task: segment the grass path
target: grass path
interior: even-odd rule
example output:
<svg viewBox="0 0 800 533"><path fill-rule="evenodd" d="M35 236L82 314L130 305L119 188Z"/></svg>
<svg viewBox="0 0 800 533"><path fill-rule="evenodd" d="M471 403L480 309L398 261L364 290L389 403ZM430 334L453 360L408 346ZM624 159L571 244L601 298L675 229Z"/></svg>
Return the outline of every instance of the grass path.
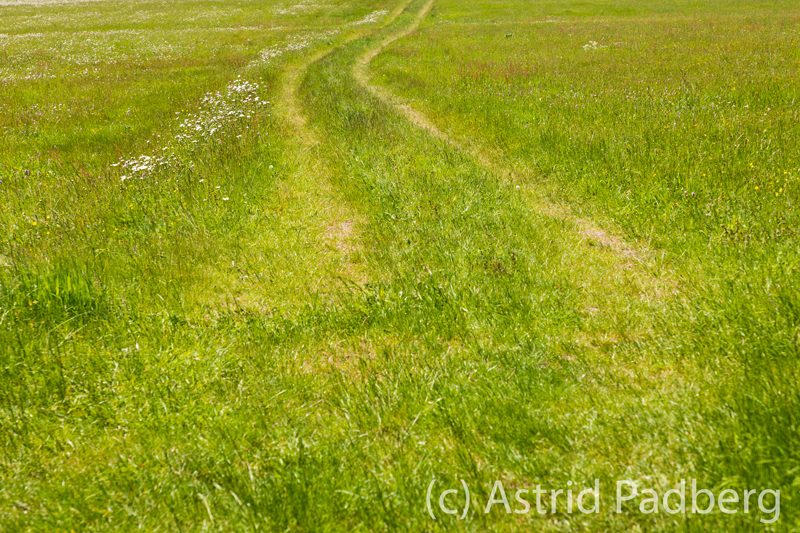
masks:
<svg viewBox="0 0 800 533"><path fill-rule="evenodd" d="M348 377L348 387L336 388L330 404L345 403L348 428L360 439L347 444L344 454L362 453L362 445L371 449L374 481L365 482L359 469L347 472L352 494L388 489L381 480L403 478L406 488L380 497L387 510L418 508L416 489L434 472L447 476L459 471L473 479L499 472L524 484L555 465L568 466L580 474L612 475L622 465L647 462L655 449L681 447L665 433L645 442L635 437L621 444L611 437L626 428L629 435L652 435L675 413L659 410L692 386L687 377L691 365L681 366L665 357L649 359L636 347L652 341L659 309L670 299L651 289L657 278L625 248L605 234L586 235L576 221L554 216L537 204L503 172L437 131L396 112L399 104L369 82L368 65L384 48L421 25L433 2L416 2L385 33L352 43L324 57L311 68L299 91L310 125L325 142L319 149L334 174L333 184L365 220L362 243L373 277L362 299L351 299L343 313L354 327L348 345L360 339L363 351L336 354L337 370ZM625 421L609 413L646 402L654 408ZM537 466L515 460L535 449ZM541 421L567 435L565 442L539 425ZM589 413L597 422L588 426L574 413Z"/></svg>
<svg viewBox="0 0 800 533"><path fill-rule="evenodd" d="M384 87L372 82L369 70L372 61L394 43L415 33L433 9L436 0L427 0L414 15L409 24L391 33L363 52L353 64L352 73L358 84L372 96L436 139L469 156L486 170L523 193L536 211L559 222L566 231L560 231L559 236L564 240L565 266L582 280L585 297L584 309L593 316L599 311L624 307L631 298L643 300L647 303L656 303L678 294L678 282L665 264L659 262L653 251L640 243L633 244L618 235L603 228L591 220L576 216L567 205L552 203L529 184L535 181L515 175L522 170L513 169L500 154L495 154L476 143L464 142L443 131L427 116ZM594 335L605 336L599 330Z"/></svg>
<svg viewBox="0 0 800 533"><path fill-rule="evenodd" d="M286 128L297 142L292 147L292 168L289 178L282 182L278 194L289 199L296 209L286 218L314 228L319 249L326 250L320 259L327 265L324 269L335 278L350 284L364 285L368 279L359 244L358 227L364 223L330 184L330 171L320 153L320 139L308 125L306 116L298 100L297 91L308 70L331 53L374 31L379 29L352 31L335 44L324 47L292 64L285 70L275 107ZM390 24L410 5L409 1L397 5L388 16L382 27Z"/></svg>

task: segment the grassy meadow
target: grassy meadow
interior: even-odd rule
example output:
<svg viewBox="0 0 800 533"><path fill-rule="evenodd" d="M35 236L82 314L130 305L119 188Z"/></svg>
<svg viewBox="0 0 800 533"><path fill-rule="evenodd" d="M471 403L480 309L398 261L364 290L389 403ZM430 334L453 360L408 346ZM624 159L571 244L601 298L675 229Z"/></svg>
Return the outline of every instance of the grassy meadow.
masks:
<svg viewBox="0 0 800 533"><path fill-rule="evenodd" d="M787 531L800 529L800 7L789 0L469 0L9 0L0 2L0 531L212 530ZM780 518L764 525L762 513L644 514L632 503L615 513L612 487L623 478L665 492L685 478L711 490L780 489ZM601 512L489 513L483 508L497 479L510 489L603 485ZM442 488L468 484L476 502L464 518L428 515L425 494L434 478Z"/></svg>

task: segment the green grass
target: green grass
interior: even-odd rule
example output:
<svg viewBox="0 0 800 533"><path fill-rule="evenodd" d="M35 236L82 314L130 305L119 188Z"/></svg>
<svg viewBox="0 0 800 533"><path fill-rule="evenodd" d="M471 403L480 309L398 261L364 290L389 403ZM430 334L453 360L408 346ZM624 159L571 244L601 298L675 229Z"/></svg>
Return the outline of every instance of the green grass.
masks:
<svg viewBox="0 0 800 533"><path fill-rule="evenodd" d="M702 369L706 377L690 376L691 382L706 393L686 407L697 420L690 426L707 435L707 443L692 442L696 458L713 484L780 484L790 498L797 485L798 342L798 200L800 173L796 100L798 95L798 33L792 29L800 13L787 6L779 14L773 5L741 2L684 7L679 13L664 13L661 5L637 4L619 15L598 5L593 17L564 18L562 6L539 5L526 27L478 2L467 10L441 2L431 24L415 39L406 41L380 60L382 78L455 135L488 150L554 201L568 202L575 209L664 254L678 280L682 298L656 319L650 346L636 348L643 358L660 359L666 354ZM468 37L460 24L471 24Z"/></svg>
<svg viewBox="0 0 800 533"><path fill-rule="evenodd" d="M411 24L424 3L350 2L213 2L186 0L172 3L107 1L43 6L0 6L0 429L0 530L519 530L738 530L799 528L800 444L800 323L798 51L800 12L791 2L551 2L438 0L418 31L390 45L369 67L374 82L423 113L442 133L435 136L359 84L352 70L363 54ZM427 516L424 493L433 478L454 486L463 478L483 503L498 478L508 487L590 485L597 478L605 488L602 513L510 516L474 506L466 521ZM758 513L697 516L611 512L614 481L629 478L664 491L684 477L712 489L781 489L781 520L765 527ZM180 125L187 118L207 117L214 109L237 109L208 137ZM143 155L166 155L165 164L140 171L116 164ZM229 89L236 79L259 84L241 92Z"/></svg>

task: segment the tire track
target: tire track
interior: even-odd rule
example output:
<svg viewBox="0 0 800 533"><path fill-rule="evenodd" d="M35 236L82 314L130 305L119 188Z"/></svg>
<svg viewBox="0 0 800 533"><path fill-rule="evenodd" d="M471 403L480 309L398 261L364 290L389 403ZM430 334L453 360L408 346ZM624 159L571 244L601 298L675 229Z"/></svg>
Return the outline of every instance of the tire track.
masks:
<svg viewBox="0 0 800 533"><path fill-rule="evenodd" d="M427 116L384 87L372 83L369 71L370 64L377 56L395 42L415 33L432 10L435 0L427 0L416 13L409 25L389 35L359 56L351 69L355 80L368 93L438 140L469 156L485 169L495 176L502 177L528 197L539 213L573 229L572 234L564 248L566 254L570 255L570 263L585 265L591 262L592 268L580 270L583 276L590 275L593 283L583 283L584 288L590 291L603 291L610 274L618 278L617 282L627 293L636 295L647 302L659 301L678 292L678 286L674 277L661 265L653 251L642 245L634 245L620 236L601 227L591 220L575 215L569 207L549 201L500 160L492 157L478 146L464 143L442 130ZM589 309L596 309L590 304Z"/></svg>
<svg viewBox="0 0 800 533"><path fill-rule="evenodd" d="M331 253L326 254L327 269L337 273L339 279L348 284L363 285L369 280L358 235L358 229L364 222L347 204L331 182L331 172L320 152L322 141L310 127L298 93L307 72L315 65L333 53L357 40L380 31L392 23L411 4L409 0L395 7L379 27L351 32L334 45L327 46L305 57L285 71L276 107L279 117L297 141L297 148L292 158L293 172L281 185L279 194L306 213L293 215L307 219L305 223L315 228L319 240ZM308 213L310 205L318 209Z"/></svg>

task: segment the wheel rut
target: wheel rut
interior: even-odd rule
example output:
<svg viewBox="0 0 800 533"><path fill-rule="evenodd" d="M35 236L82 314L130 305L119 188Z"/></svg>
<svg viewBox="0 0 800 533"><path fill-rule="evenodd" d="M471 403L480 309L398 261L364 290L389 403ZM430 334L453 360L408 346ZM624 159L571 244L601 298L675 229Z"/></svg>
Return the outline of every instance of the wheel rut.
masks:
<svg viewBox="0 0 800 533"><path fill-rule="evenodd" d="M408 25L390 34L362 53L353 64L352 73L357 83L372 96L436 139L471 157L474 161L494 176L503 178L528 198L537 212L571 228L573 234L565 248L567 254L572 255L571 262L590 263L595 267L604 266L597 272L586 272L591 277L584 283L587 288L594 282L601 282L608 279L609 274L626 278L619 282L627 286L627 292L649 302L658 301L678 294L678 287L674 277L658 261L655 253L646 246L629 242L619 235L600 226L592 220L576 215L569 206L551 202L498 157L494 157L476 144L464 142L442 130L426 115L386 88L373 83L369 71L370 64L376 57L394 43L415 33L433 9L435 0L427 0L418 10ZM602 271L612 269L613 273Z"/></svg>
<svg viewBox="0 0 800 533"><path fill-rule="evenodd" d="M321 243L331 251L327 256L327 260L334 265L328 269L333 270L338 278L348 284L363 285L369 281L357 230L364 222L338 193L331 180L331 173L320 151L323 142L309 124L299 96L299 89L309 69L336 51L391 24L410 4L410 0L398 5L391 11L382 25L376 28L353 31L340 39L336 44L327 46L308 55L292 65L284 72L282 84L278 94L277 114L296 141L292 173L281 185L279 193L299 209L307 212L294 215L300 219L305 218L305 224L315 227ZM313 212L308 212L311 206Z"/></svg>

